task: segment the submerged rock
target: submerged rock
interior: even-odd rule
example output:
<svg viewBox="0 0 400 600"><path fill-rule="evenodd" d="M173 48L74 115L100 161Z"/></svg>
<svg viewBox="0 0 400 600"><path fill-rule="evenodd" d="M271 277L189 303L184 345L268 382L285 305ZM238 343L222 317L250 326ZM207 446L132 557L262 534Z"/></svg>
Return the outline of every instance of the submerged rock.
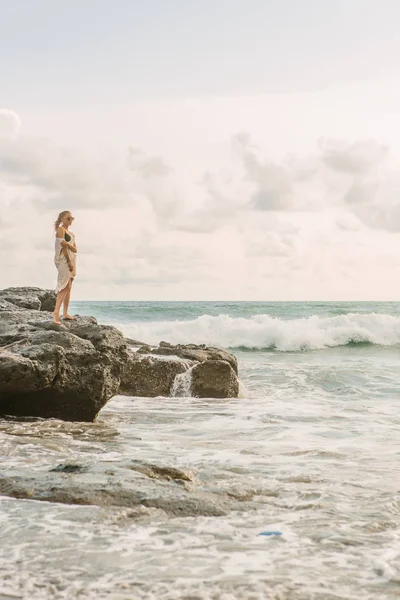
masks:
<svg viewBox="0 0 400 600"><path fill-rule="evenodd" d="M239 502L231 497L195 488L189 489L177 484L180 480L176 477L166 477L167 473L174 474L174 469L152 465L154 476L143 477L143 473L127 468L121 482L121 472L114 483L106 473L100 472L93 467L89 479L84 472L67 472L54 469L46 473L37 471L33 474L27 469L24 473L20 470L18 475L13 475L0 473L0 495L21 499L27 499L66 504L95 505L103 507L121 507L132 508L141 506L161 509L167 514L174 517L209 516L222 516L239 507Z"/></svg>

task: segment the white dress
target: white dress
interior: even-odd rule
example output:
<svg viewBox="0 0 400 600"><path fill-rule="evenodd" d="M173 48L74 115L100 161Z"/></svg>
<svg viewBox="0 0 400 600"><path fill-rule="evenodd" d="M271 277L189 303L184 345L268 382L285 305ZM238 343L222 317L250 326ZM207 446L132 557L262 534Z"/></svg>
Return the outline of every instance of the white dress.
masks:
<svg viewBox="0 0 400 600"><path fill-rule="evenodd" d="M62 290L68 285L70 280L75 278L76 272L76 254L69 249L66 250L72 267L72 271L70 271L67 259L65 255L62 251L61 243L64 238L55 237L55 255L54 259L55 265L58 271L58 277L57 279L56 294ZM71 237L70 243L75 244L75 235L70 231L68 233Z"/></svg>

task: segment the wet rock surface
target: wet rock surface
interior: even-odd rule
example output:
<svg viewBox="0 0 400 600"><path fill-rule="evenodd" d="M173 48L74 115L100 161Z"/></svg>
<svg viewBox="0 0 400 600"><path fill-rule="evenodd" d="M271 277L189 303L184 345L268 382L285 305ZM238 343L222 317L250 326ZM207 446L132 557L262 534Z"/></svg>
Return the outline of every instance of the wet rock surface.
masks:
<svg viewBox="0 0 400 600"><path fill-rule="evenodd" d="M187 372L193 378L192 385L187 387L187 393L200 397L236 397L238 393L237 358L222 349L192 344L176 346L163 341L156 347L125 338L121 332L112 326L99 325L95 318L78 316L76 321L64 321L61 326L54 324L50 310L54 308L55 294L50 290L28 287L24 288L10 288L0 291L0 416L56 418L73 421L92 421L107 401L117 394L146 397L167 396L174 395L174 381Z"/></svg>
<svg viewBox="0 0 400 600"><path fill-rule="evenodd" d="M229 397L237 397L239 391L238 366L236 357L223 349L194 344L182 345L173 345L163 341L157 348L143 343L136 351L131 353L124 367L119 394L126 395L152 397L173 395L174 381L187 372L192 381L188 385L187 393L196 397L220 398Z"/></svg>
<svg viewBox="0 0 400 600"><path fill-rule="evenodd" d="M204 345L191 344L183 345L182 344L174 345L164 342L160 342L159 347L151 349L150 353L156 355L170 355L177 356L181 358L198 362L205 362L211 360L223 360L229 363L235 373L238 374L238 367L237 358L233 355L225 350Z"/></svg>
<svg viewBox="0 0 400 600"><path fill-rule="evenodd" d="M169 396L176 376L186 371L191 366L179 360L161 360L156 357L139 353L131 353L124 364L119 393L123 395L148 397L163 396Z"/></svg>
<svg viewBox="0 0 400 600"><path fill-rule="evenodd" d="M131 465L115 467L112 471L86 465L59 465L47 471L37 471L33 476L29 469L19 470L17 476L6 473L0 473L0 495L21 499L28 499L63 504L92 505L104 507L119 507L132 508L141 506L160 509L170 517L222 516L240 507L236 499L204 489L194 483L194 474L168 466L135 462Z"/></svg>
<svg viewBox="0 0 400 600"><path fill-rule="evenodd" d="M123 334L113 327L98 325L96 319L80 317L75 321L65 322L60 326L53 323L51 313L43 311L22 308L21 301L17 310L9 310L7 305L0 309L0 415L50 417L74 421L92 421L104 404L118 392L122 369L128 350ZM22 298L24 294L13 291L16 297ZM50 300L45 293L42 298L44 303Z"/></svg>
<svg viewBox="0 0 400 600"><path fill-rule="evenodd" d="M194 396L204 398L212 397L217 398L234 398L238 396L239 390L239 381L236 374L229 363L224 360L209 360L195 365L192 370L192 374L191 391Z"/></svg>

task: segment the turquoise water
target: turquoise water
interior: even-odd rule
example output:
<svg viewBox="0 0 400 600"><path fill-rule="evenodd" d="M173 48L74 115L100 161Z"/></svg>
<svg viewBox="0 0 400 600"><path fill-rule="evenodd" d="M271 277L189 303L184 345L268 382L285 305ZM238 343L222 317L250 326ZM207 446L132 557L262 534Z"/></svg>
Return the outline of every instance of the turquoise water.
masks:
<svg viewBox="0 0 400 600"><path fill-rule="evenodd" d="M96 424L69 424L53 421L32 423L0 422L0 439L3 457L1 469L4 474L43 478L59 463L70 462L88 466L86 473L59 476L76 487L96 484L105 489L115 486L123 492L136 487L180 500L183 487L173 482L158 482L138 473L132 482L131 461L177 468L194 475L188 488L197 498L225 502L238 498L235 508L217 517L197 515L181 519L159 509L82 506L0 498L0 524L4 551L0 563L0 594L32 599L149 600L395 600L400 592L400 303L75 302L71 312L96 316L100 322L117 325L127 336L143 342L204 343L230 348L239 359L239 376L246 390L240 399L148 398L115 397L101 412ZM267 537L257 535L268 530L280 531L283 535Z"/></svg>
<svg viewBox="0 0 400 600"><path fill-rule="evenodd" d="M78 314L92 314L100 321L118 326L129 337L147 343L156 344L163 340L173 343L204 343L242 351L262 351L295 352L309 350L323 350L336 347L370 345L380 348L392 348L396 353L400 342L400 302L376 303L371 302L359 303L302 303L210 302L75 302L71 309Z"/></svg>
<svg viewBox="0 0 400 600"><path fill-rule="evenodd" d="M180 301L172 302L155 302L133 301L105 302L73 302L71 306L73 311L92 315L103 321L118 323L137 321L184 320L193 319L206 314L213 316L224 314L234 317L250 317L255 315L266 314L282 319L293 319L306 318L312 315L323 317L329 317L351 313L374 313L400 316L400 302L337 302L333 303L323 302L187 302Z"/></svg>

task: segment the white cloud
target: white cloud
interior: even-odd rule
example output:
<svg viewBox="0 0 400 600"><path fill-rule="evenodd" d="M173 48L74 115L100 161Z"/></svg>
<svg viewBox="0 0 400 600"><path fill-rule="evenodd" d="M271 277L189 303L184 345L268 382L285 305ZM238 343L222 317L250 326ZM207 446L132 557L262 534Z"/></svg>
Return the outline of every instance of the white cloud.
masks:
<svg viewBox="0 0 400 600"><path fill-rule="evenodd" d="M149 157L139 148L130 147L128 151L128 165L131 170L139 173L146 178L166 177L172 170L170 166L166 163L162 157Z"/></svg>
<svg viewBox="0 0 400 600"><path fill-rule="evenodd" d="M15 139L18 135L21 126L21 122L18 115L13 111L4 109L0 109L0 138L6 138Z"/></svg>
<svg viewBox="0 0 400 600"><path fill-rule="evenodd" d="M73 209L77 208L106 206L114 203L119 204L130 201L127 196L129 175L128 170L112 156L89 156L79 149L61 147L47 140L21 136L16 140L0 140L0 178L4 183L31 190L31 196L35 204L40 208L57 210L60 205L69 205Z"/></svg>
<svg viewBox="0 0 400 600"><path fill-rule="evenodd" d="M322 161L330 168L336 171L356 175L361 175L369 173L377 169L388 153L388 148L374 140L358 141L351 143L329 139L320 141L319 147L322 154Z"/></svg>
<svg viewBox="0 0 400 600"><path fill-rule="evenodd" d="M390 290L390 275L397 264L396 246L400 229L399 189L400 179L397 170L388 166L389 149L373 140L350 142L327 139L320 141L313 153L277 156L256 146L248 134L239 134L232 139L232 152L220 169L212 164L202 173L187 175L184 164L169 165L165 158L131 146L125 155L102 151L92 152L57 144L50 140L24 136L0 139L0 226L4 250L0 286L30 284L51 287L54 283L52 224L59 210L69 209L75 212L74 228L80 250L75 297L111 298L194 298L263 298L278 299L313 298L366 297L370 272L375 272L384 290Z"/></svg>

